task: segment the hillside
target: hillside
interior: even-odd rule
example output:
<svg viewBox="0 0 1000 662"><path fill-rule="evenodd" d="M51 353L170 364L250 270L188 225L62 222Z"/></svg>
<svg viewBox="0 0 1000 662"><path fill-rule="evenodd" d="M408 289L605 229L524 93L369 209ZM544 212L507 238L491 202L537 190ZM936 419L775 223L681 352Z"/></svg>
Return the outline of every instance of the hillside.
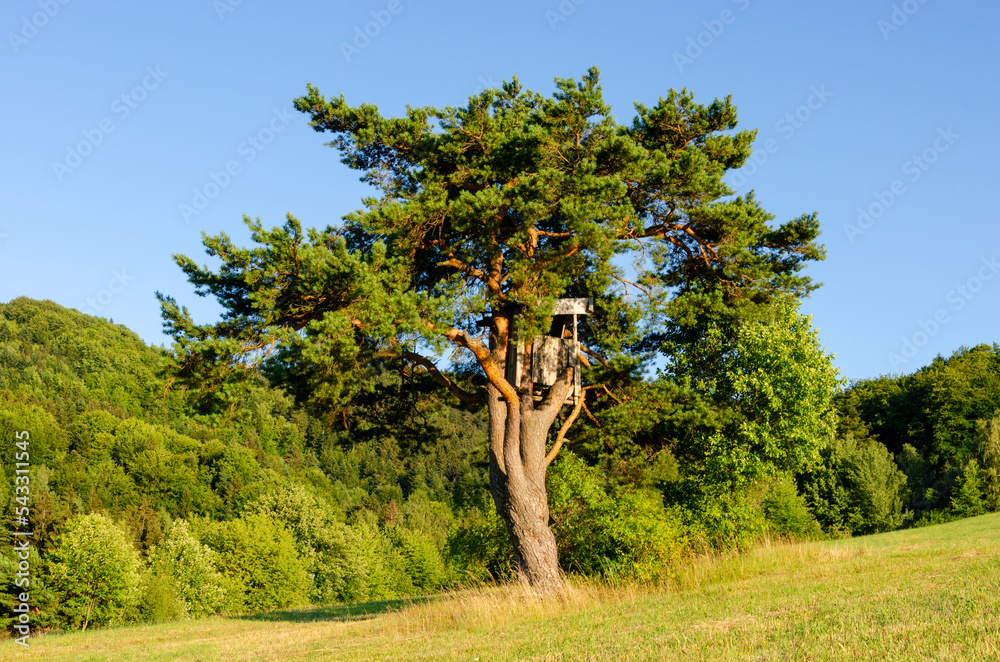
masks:
<svg viewBox="0 0 1000 662"><path fill-rule="evenodd" d="M141 627L47 638L32 643L30 654L34 660L275 660L303 658L317 660L553 660L613 659L634 660L992 660L1000 658L1000 515L995 514L942 525L838 541L764 547L742 556L696 560L667 589L578 587L563 604L540 604L511 589L466 592L420 604L382 603L234 618L213 618L193 623ZM8 641L0 645L0 657L14 660L14 646Z"/></svg>
<svg viewBox="0 0 1000 662"><path fill-rule="evenodd" d="M0 503L7 513L27 506L34 536L30 559L32 631L38 634L246 613L426 597L470 585L495 585L514 576L512 548L489 493L484 410L456 405L434 386L427 372L400 364L369 370L356 398L334 412L304 408L290 393L270 386L263 372L235 370L213 390L175 381L170 350L148 346L126 328L45 302L22 298L0 305L0 454L14 458L17 435L30 431L30 501L16 493L13 462L1 463ZM722 469L733 461L705 440L723 440L735 413L753 421L752 407L740 415L724 397L713 403L663 379L626 385L579 420L547 474L549 512L562 570L590 581L656 583L683 574L695 555L752 549L760 539L844 537L926 525L996 510L1000 491L1000 418L983 419L1000 404L995 386L1000 350L980 347L961 351L912 376L856 384L833 400L839 414L836 435L815 439L817 453L793 470L779 471L730 490ZM18 604L13 557L0 555L0 627L10 631ZM892 438L906 408L922 407L928 426ZM0 544L11 545L13 520L3 521ZM886 408L877 406L884 393L897 394ZM96 595L105 584L117 586L115 594ZM328 613L354 613L343 605Z"/></svg>
<svg viewBox="0 0 1000 662"><path fill-rule="evenodd" d="M431 591L449 582L456 569L445 560L448 533L456 516L471 517L487 498L480 417L429 397L419 400L416 421L375 410L346 411L337 428L297 407L292 397L253 377L227 386L228 407L213 411L201 411L183 389L171 388L167 350L148 346L128 329L48 302L22 298L0 305L0 454L13 459L18 432L30 432L30 515L34 553L36 630L80 627L87 622L79 609L68 606L75 589L57 572L68 547L63 537L81 518L101 516L113 522L137 553L144 573L170 573L152 568L152 551L166 542L174 522L189 521L195 536L231 553L217 557L217 566L231 569L228 604L213 605L231 612L257 607L364 599L383 599ZM264 600L239 572L241 555L249 553L250 540L240 542L246 516L264 517L264 510L271 516L273 545L294 547L284 571L294 573L300 590ZM142 600L128 620L163 620L190 612L170 590L157 592L154 581L142 579ZM0 560L0 623L9 624L14 594L9 559ZM7 512L14 512L14 465L4 460L0 499ZM388 374L379 387L383 403L411 396L400 379ZM11 544L11 522L5 517L0 543ZM267 563L268 548L257 548L250 556Z"/></svg>

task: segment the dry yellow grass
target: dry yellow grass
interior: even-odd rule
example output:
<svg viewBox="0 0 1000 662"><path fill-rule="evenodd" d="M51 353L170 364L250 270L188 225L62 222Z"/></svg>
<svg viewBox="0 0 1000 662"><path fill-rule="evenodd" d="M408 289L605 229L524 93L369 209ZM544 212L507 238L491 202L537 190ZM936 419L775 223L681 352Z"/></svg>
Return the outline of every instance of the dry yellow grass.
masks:
<svg viewBox="0 0 1000 662"><path fill-rule="evenodd" d="M773 542L745 554L698 559L680 569L676 580L667 586L609 585L577 580L561 600L542 600L518 586L469 588L420 602L343 606L240 618L223 618L38 638L27 651L8 642L0 643L0 659L70 660L412 660L778 660L1000 660L1000 514L938 526L850 540L797 544Z"/></svg>

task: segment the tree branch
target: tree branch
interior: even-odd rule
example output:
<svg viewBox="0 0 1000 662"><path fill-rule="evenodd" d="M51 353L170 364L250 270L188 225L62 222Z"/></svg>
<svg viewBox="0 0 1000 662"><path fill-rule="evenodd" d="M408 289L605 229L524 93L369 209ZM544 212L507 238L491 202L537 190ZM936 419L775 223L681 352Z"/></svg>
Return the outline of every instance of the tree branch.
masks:
<svg viewBox="0 0 1000 662"><path fill-rule="evenodd" d="M580 347L583 352L593 357L605 367L610 367L609 362L605 359L592 350L581 344Z"/></svg>
<svg viewBox="0 0 1000 662"><path fill-rule="evenodd" d="M472 278L474 278L484 283L493 294L502 294L497 283L488 277L486 273L479 269L467 265L456 258L450 255L448 259L437 263L437 266L447 266L452 267Z"/></svg>
<svg viewBox="0 0 1000 662"><path fill-rule="evenodd" d="M509 406L519 402L517 392L505 378L503 372L494 360L488 347L478 340L469 336L466 332L454 327L450 327L442 331L428 321L428 328L440 332L447 338L456 344L467 349L472 352L492 385L497 388L508 401Z"/></svg>
<svg viewBox="0 0 1000 662"><path fill-rule="evenodd" d="M645 294L653 301L661 305L667 305L655 297L649 289L640 284L615 274L611 276L626 286L626 295L628 285L631 285L635 287Z"/></svg>
<svg viewBox="0 0 1000 662"><path fill-rule="evenodd" d="M547 467L554 459L564 443L566 434L584 406L586 391L585 389L581 394L574 408L566 420L560 428L558 432L553 446L544 459Z"/></svg>
<svg viewBox="0 0 1000 662"><path fill-rule="evenodd" d="M428 370L434 380L443 386L447 387L452 394L461 401L470 404L485 404L486 401L484 397L475 395L464 390L440 371L428 358L409 351L405 351L400 354L401 358L408 360L423 367Z"/></svg>

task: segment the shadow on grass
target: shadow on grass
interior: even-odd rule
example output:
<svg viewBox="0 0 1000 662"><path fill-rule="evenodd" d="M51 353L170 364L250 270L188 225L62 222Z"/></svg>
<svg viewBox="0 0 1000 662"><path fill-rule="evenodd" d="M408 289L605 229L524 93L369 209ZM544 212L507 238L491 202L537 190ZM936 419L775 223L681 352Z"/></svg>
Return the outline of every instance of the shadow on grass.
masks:
<svg viewBox="0 0 1000 662"><path fill-rule="evenodd" d="M432 597L409 598L351 604L342 604L319 607L312 607L295 610L288 610L250 614L232 617L235 620L239 620L304 623L322 621L345 622L366 620L388 612L397 611L412 606L430 601Z"/></svg>

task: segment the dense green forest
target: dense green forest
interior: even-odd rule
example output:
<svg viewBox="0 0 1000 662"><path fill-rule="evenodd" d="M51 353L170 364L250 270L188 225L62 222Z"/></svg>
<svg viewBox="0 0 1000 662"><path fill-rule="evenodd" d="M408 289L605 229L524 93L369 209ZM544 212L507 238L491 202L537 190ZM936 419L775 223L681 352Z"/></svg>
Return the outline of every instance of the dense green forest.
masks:
<svg viewBox="0 0 1000 662"><path fill-rule="evenodd" d="M507 535L489 496L485 408L449 399L418 366L381 371L364 395L324 419L305 411L291 394L271 387L263 374L226 385L226 392L203 393L175 382L170 350L148 346L126 328L48 302L20 298L0 306L0 442L5 550L12 547L17 432L30 432L30 591L35 629L69 629L426 594L445 587L511 578L513 560ZM828 364L804 318L791 309L772 320L736 330L712 329L655 378L628 379L596 396L554 462L546 479L561 568L570 573L664 581L685 558L705 550L746 546L764 536L847 536L938 522L1000 509L1000 346L964 348L912 374L856 381L822 401L788 396L796 388L789 365L802 357L775 348L812 348L811 361ZM5 552L0 563L0 618L8 628L15 619L17 559ZM774 452L781 443L803 452Z"/></svg>

